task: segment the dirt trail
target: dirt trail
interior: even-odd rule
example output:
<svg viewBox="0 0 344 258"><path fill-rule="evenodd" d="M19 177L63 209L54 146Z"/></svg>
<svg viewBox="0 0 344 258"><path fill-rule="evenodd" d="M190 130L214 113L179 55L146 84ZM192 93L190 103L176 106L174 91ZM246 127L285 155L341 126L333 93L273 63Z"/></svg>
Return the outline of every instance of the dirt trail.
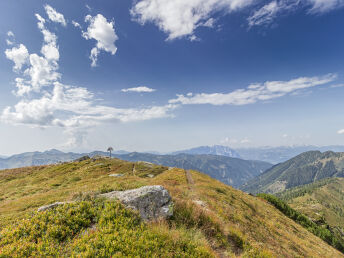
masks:
<svg viewBox="0 0 344 258"><path fill-rule="evenodd" d="M194 185L194 181L190 172L188 171L190 170L184 170L186 175L187 182L189 186Z"/></svg>

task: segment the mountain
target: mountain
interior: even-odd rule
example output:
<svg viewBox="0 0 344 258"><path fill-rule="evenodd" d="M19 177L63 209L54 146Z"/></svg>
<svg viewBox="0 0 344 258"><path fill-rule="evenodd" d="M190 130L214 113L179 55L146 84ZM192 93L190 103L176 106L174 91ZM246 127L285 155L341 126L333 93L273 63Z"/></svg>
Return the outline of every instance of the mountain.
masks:
<svg viewBox="0 0 344 258"><path fill-rule="evenodd" d="M212 146L202 146L190 149L178 151L171 153L173 155L184 153L185 154L203 154L218 155L236 158L240 158L240 156L235 150L230 148L226 146L216 145Z"/></svg>
<svg viewBox="0 0 344 258"><path fill-rule="evenodd" d="M165 167L143 162L128 162L117 159L101 158L94 158L76 162L70 162L62 164L4 170L0 171L0 252L2 257L344 257L341 253L286 216L263 199L244 193L196 171L186 171L182 169ZM138 188L147 185L161 185L169 191L173 201L173 216L156 223L147 223L141 220L139 216L116 201L107 201L96 197L100 194L115 190L119 191ZM53 209L37 213L38 207L56 202L70 202Z"/></svg>
<svg viewBox="0 0 344 258"><path fill-rule="evenodd" d="M331 231L335 233L338 238L342 239L342 243L344 243L344 178L326 178L328 179L323 179L310 184L305 185L289 189L283 192L277 194L278 197L287 202L290 206L306 215L318 224L324 226L329 227Z"/></svg>
<svg viewBox="0 0 344 258"><path fill-rule="evenodd" d="M272 166L270 163L259 161L251 161L216 155L194 155L188 154L166 155L157 155L145 153L139 153L135 152L130 154L120 155L115 155L115 156L124 160L133 161L144 161L171 167L177 167L185 169L192 169L200 171L220 181L232 186L237 187L260 174Z"/></svg>
<svg viewBox="0 0 344 258"><path fill-rule="evenodd" d="M114 151L113 156L130 161L145 161L173 167L179 167L187 169L194 169L202 171L219 180L227 184L237 187L243 184L249 180L260 174L273 165L266 162L256 161L248 161L235 158L230 158L225 156L207 155L193 155L189 154L167 155L159 155L147 153L128 153L124 151ZM108 152L96 151L89 153L65 153L54 149L43 152L31 152L15 155L4 159L0 159L0 169L16 168L20 167L31 166L46 165L75 160L81 157L86 156L92 157L97 156L108 156Z"/></svg>
<svg viewBox="0 0 344 258"><path fill-rule="evenodd" d="M304 152L311 151L315 151L317 150L323 152L329 151L340 152L344 152L344 146L335 145L331 146L313 146L292 146L270 147L246 148L239 148L234 150L239 154L241 158L249 160L259 160L268 162L274 164L281 163L286 161Z"/></svg>
<svg viewBox="0 0 344 258"><path fill-rule="evenodd" d="M273 193L279 192L296 186L308 184L324 178L333 177L344 177L344 153L337 153L329 151L323 153L319 151L309 151L301 154L287 161L272 167L256 178L248 182L242 186L242 189L249 192L256 193L260 192Z"/></svg>
<svg viewBox="0 0 344 258"><path fill-rule="evenodd" d="M44 165L53 164L61 162L65 162L74 160L86 155L92 157L98 155L108 156L108 152L96 151L89 153L77 153L69 152L67 153L54 149L42 152L29 152L18 154L8 157L0 158L0 169L16 168L20 167ZM129 152L119 150L121 151L115 151L114 154L125 154Z"/></svg>

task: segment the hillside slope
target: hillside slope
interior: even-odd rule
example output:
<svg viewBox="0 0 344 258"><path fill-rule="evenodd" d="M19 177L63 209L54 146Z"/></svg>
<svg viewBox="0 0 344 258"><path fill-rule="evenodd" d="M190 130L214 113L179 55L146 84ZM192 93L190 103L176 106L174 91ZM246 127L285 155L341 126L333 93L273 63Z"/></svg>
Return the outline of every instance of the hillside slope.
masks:
<svg viewBox="0 0 344 258"><path fill-rule="evenodd" d="M301 154L285 162L272 167L256 178L250 181L241 187L243 190L254 193L262 192L271 193L279 192L296 186L308 184L324 178L333 177L344 177L344 153L326 152L322 153L319 151L309 151Z"/></svg>
<svg viewBox="0 0 344 258"><path fill-rule="evenodd" d="M306 215L319 224L327 224L336 234L342 238L344 244L344 178L331 178L318 181L317 182L293 188L277 194L278 197L287 202L290 206Z"/></svg>
<svg viewBox="0 0 344 258"><path fill-rule="evenodd" d="M234 189L199 172L161 166L143 162L132 163L116 159L103 159L86 160L58 165L42 166L0 171L0 253L21 256L71 255L94 256L136 255L144 257L154 256L213 257L239 256L244 257L293 257L297 256L320 257L344 257L339 252L285 216L264 200ZM115 190L133 189L145 185L162 185L169 190L175 204L173 217L168 220L155 223L144 223L133 213L114 203L100 203L92 198L95 194ZM34 212L39 206L59 201L71 201L81 201L50 211L38 214ZM108 176L116 173L118 177Z"/></svg>
<svg viewBox="0 0 344 258"><path fill-rule="evenodd" d="M157 155L145 153L134 153L122 155L115 155L119 158L130 161L145 161L172 167L176 167L186 169L192 169L200 171L222 182L235 187L238 187L253 178L260 174L272 166L270 163L259 161L251 161L217 155L193 155L189 154L167 155Z"/></svg>

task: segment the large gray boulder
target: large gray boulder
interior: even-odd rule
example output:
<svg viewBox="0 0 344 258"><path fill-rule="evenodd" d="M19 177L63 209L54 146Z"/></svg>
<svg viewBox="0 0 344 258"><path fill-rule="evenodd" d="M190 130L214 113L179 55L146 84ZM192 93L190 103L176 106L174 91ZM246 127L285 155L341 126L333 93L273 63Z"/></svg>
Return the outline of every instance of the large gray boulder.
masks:
<svg viewBox="0 0 344 258"><path fill-rule="evenodd" d="M153 186L146 186L136 189L124 191L115 191L99 195L103 197L110 199L117 199L123 203L127 207L139 211L139 212L143 220L155 220L159 218L165 218L169 217L173 215L173 203L171 197L168 192L164 187L159 185Z"/></svg>

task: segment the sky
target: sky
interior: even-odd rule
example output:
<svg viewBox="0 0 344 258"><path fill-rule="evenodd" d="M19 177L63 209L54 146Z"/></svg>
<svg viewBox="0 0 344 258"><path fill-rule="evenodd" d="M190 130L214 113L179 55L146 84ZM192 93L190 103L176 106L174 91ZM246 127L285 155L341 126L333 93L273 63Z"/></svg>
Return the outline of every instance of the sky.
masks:
<svg viewBox="0 0 344 258"><path fill-rule="evenodd" d="M344 145L344 61L344 0L282 0L278 1L246 0L138 0L134 1L122 0L74 1L1 0L0 8L0 155L8 155L29 151L40 151L55 148L67 151L79 151L106 150L109 145L116 150L165 152L198 146L220 144L237 148L244 147L302 145Z"/></svg>

